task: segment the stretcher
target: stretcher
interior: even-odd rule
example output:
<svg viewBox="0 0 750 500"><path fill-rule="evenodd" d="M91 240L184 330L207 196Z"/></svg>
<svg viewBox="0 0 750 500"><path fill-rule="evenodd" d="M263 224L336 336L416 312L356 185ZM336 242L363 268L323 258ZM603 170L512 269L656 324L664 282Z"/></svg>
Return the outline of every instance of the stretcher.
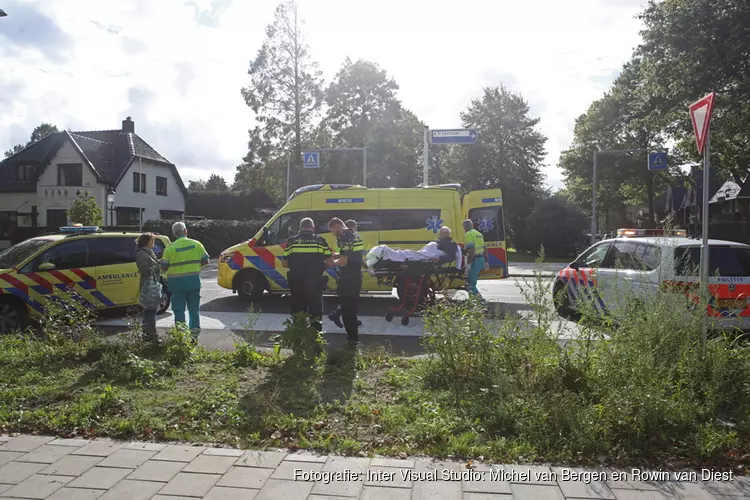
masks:
<svg viewBox="0 0 750 500"><path fill-rule="evenodd" d="M380 260L372 265L368 272L376 277L379 285L397 288L400 304L388 312L385 317L388 322L392 321L397 313L403 315L401 319L402 325L408 325L410 320L420 306L434 304L436 294L449 289L465 289L466 281L464 271L450 265L442 265L429 261L409 261L401 262L386 260ZM456 282L460 282L461 286L455 286Z"/></svg>

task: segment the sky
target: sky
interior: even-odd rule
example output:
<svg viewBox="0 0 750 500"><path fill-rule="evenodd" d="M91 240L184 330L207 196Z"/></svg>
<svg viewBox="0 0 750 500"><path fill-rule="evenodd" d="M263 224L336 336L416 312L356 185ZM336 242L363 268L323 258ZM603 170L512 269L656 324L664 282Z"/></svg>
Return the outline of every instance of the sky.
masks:
<svg viewBox="0 0 750 500"><path fill-rule="evenodd" d="M253 115L239 92L250 81L246 71L265 37L265 26L272 21L276 0L0 0L0 7L9 15L0 19L0 152L26 140L35 126L45 121L70 130L118 129L127 115L135 122L136 133L177 166L185 182L218 173L231 182L236 168L247 151L247 130L253 126ZM548 140L544 171L548 186L562 188L562 177L556 166L559 155L571 142L574 122L610 85L639 42L640 23L635 17L647 0L513 0L378 0L297 0L307 43L328 82L346 58L371 60L381 66L400 86L398 98L432 129L461 127L459 113L487 87L502 84L524 95Z"/></svg>

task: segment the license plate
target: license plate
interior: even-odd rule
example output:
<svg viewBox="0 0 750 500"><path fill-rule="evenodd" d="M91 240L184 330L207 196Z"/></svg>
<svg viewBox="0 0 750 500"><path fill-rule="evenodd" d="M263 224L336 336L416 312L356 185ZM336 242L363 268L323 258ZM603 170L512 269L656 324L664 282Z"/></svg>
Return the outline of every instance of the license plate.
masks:
<svg viewBox="0 0 750 500"><path fill-rule="evenodd" d="M716 307L724 309L745 309L747 305L747 299L716 299Z"/></svg>

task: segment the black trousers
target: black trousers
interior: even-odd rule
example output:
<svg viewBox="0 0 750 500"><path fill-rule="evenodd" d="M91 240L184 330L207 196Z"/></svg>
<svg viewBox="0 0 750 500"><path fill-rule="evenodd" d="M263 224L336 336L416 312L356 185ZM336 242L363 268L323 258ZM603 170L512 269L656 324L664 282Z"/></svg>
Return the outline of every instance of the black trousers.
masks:
<svg viewBox="0 0 750 500"><path fill-rule="evenodd" d="M321 278L318 276L297 276L289 278L289 283L291 295L291 314L305 312L312 316L313 325L317 331L322 331L323 299L323 290Z"/></svg>
<svg viewBox="0 0 750 500"><path fill-rule="evenodd" d="M358 313L359 299L362 283L362 277L360 273L359 275L354 277L343 276L338 285L338 294L342 320L349 341L358 341Z"/></svg>

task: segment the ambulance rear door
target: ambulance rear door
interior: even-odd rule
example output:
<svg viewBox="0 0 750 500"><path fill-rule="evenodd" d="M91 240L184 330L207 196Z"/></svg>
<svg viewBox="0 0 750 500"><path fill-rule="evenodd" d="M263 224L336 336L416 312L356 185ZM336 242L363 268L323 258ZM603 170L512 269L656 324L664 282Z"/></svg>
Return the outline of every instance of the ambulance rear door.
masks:
<svg viewBox="0 0 750 500"><path fill-rule="evenodd" d="M507 260L505 236L504 212L501 189L488 189L472 191L463 196L462 206L464 217L470 219L474 222L474 226L484 237L489 259L489 270L481 272L480 279L498 279L507 277Z"/></svg>

